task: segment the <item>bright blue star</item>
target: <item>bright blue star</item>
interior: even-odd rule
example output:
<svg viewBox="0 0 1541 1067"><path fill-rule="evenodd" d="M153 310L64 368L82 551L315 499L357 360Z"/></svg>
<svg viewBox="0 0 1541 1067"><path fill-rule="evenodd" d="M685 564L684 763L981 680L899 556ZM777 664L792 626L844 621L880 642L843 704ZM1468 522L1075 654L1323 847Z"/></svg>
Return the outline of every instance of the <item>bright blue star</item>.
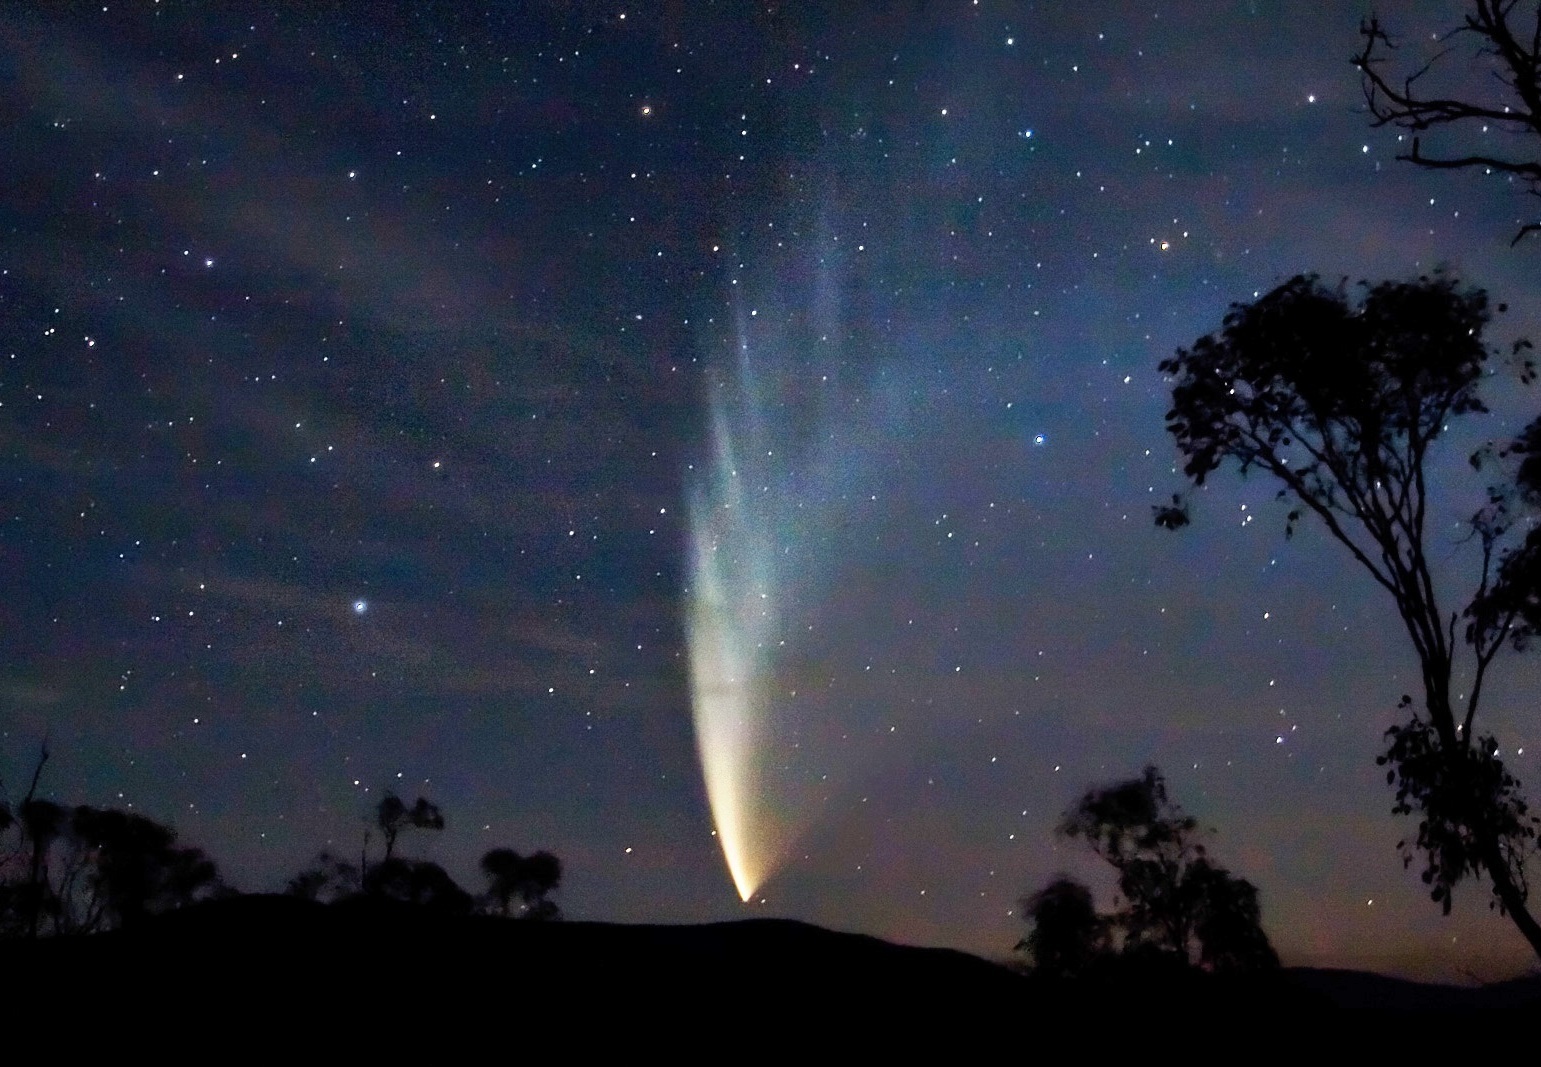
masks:
<svg viewBox="0 0 1541 1067"><path fill-rule="evenodd" d="M363 599L358 599L353 602L352 607L353 612L358 615L364 614L368 609L368 602Z"/></svg>

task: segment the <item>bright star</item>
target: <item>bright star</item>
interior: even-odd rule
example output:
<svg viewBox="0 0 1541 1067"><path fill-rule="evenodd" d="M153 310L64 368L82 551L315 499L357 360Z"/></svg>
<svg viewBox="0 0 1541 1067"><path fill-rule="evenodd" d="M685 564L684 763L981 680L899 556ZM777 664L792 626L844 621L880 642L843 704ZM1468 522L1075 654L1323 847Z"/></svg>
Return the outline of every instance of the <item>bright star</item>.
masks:
<svg viewBox="0 0 1541 1067"><path fill-rule="evenodd" d="M352 609L355 614L362 615L368 610L368 602L363 599L358 599L353 602Z"/></svg>

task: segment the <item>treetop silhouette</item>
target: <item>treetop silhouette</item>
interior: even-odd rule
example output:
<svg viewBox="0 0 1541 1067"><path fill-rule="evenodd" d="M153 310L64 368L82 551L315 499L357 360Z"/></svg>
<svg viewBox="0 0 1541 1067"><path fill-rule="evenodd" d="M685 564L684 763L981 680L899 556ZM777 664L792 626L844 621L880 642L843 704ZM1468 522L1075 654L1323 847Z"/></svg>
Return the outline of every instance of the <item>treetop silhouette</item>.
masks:
<svg viewBox="0 0 1541 1067"><path fill-rule="evenodd" d="M38 795L38 782L49 754L45 745L35 768L27 795L14 807L0 802L0 936L40 937L45 935L82 934L137 925L146 918L227 892L215 864L201 849L179 845L174 829L137 813L85 805L67 807Z"/></svg>
<svg viewBox="0 0 1541 1067"><path fill-rule="evenodd" d="M410 809L398 796L388 791L376 807L376 822L382 833L385 845L385 862L392 860L397 839L405 829L414 828L440 832L446 824L439 808L420 795Z"/></svg>
<svg viewBox="0 0 1541 1067"><path fill-rule="evenodd" d="M561 861L544 849L526 857L509 848L493 848L483 855L479 865L488 882L488 892L476 898L435 862L397 857L394 847L401 833L408 829L443 830L446 821L439 807L422 796L410 807L393 793L387 793L372 811L372 824L382 832L385 857L371 864L368 855L368 834L360 864L354 865L325 850L319 854L314 864L288 881L287 894L326 903L360 900L392 901L440 914L463 915L475 910L510 917L548 920L561 918L560 907L548 897L558 888L562 875Z"/></svg>
<svg viewBox="0 0 1541 1067"><path fill-rule="evenodd" d="M1067 877L1057 877L1044 887L1021 902L1025 917L1030 923L1030 931L1016 946L1017 951L1025 951L1032 959L1034 973L1052 979L1070 978L1085 974L1111 951L1111 921L1097 912L1091 891L1086 885Z"/></svg>
<svg viewBox="0 0 1541 1067"><path fill-rule="evenodd" d="M497 848L487 852L480 861L480 867L488 882L488 901L505 917L513 915L512 902L516 897L521 901L524 917L536 919L552 919L561 917L557 904L546 898L559 886L562 873L561 863L556 856L543 850L526 857L509 848Z"/></svg>
<svg viewBox="0 0 1541 1067"><path fill-rule="evenodd" d="M1278 960L1262 929L1257 888L1210 860L1197 822L1167 797L1165 779L1153 765L1138 777L1088 791L1057 829L1063 837L1083 840L1116 871L1120 905L1111 915L1097 914L1089 888L1062 876L1021 903L1033 928L1017 947L1033 954L1035 974L1058 978L1085 974L1118 955L1126 959L1162 959L1178 964L1234 973L1276 968Z"/></svg>

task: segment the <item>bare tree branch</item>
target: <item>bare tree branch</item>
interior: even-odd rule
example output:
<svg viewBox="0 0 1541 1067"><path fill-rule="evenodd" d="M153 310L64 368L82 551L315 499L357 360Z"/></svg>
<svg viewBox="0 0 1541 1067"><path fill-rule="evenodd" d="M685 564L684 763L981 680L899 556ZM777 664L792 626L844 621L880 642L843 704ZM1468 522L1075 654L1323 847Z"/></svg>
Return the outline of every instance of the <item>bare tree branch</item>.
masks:
<svg viewBox="0 0 1541 1067"><path fill-rule="evenodd" d="M1373 16L1361 24L1362 47L1350 60L1359 71L1366 104L1375 127L1391 126L1419 133L1445 128L1482 134L1492 125L1541 139L1541 3L1529 34L1516 33L1512 18L1518 0L1474 0L1463 24L1441 36L1442 49L1420 67L1398 81L1387 72L1388 62L1398 47L1381 23ZM1514 160L1479 152L1425 154L1421 138L1414 137L1412 151L1396 158L1430 169L1482 168L1524 178L1533 193L1541 193L1541 158ZM1437 72L1452 70L1454 57L1465 49L1458 47L1466 38L1474 43L1468 54L1468 67L1486 67L1502 87L1504 100L1486 101L1458 94L1425 93L1423 87ZM1541 222L1521 227L1513 244L1541 227Z"/></svg>

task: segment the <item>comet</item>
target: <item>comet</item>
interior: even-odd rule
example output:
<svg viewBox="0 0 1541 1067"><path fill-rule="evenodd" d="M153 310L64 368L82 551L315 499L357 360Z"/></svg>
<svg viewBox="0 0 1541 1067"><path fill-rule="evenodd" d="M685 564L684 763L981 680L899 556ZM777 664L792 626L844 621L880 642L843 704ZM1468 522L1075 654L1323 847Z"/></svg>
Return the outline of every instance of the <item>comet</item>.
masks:
<svg viewBox="0 0 1541 1067"><path fill-rule="evenodd" d="M691 580L687 624L692 702L697 748L718 840L740 899L747 902L777 865L789 841L788 828L769 804L761 757L772 743L768 697L775 666L772 656L783 593L778 567L786 546L777 546L779 504L770 492L769 472L761 461L775 453L765 442L765 427L757 412L746 358L735 383L721 383L711 403L713 456L690 494Z"/></svg>
<svg viewBox="0 0 1541 1067"><path fill-rule="evenodd" d="M906 433L906 382L857 375L822 338L839 334L839 298L831 278L813 270L816 290L795 313L776 301L797 290L795 284L767 283L764 312L739 304L735 359L708 368L709 452L686 472L689 535L686 622L692 714L706 794L720 847L738 895L746 904L779 869L843 780L850 780L850 746L832 742L833 727L852 711L829 692L825 621L857 531L850 501L874 502L895 436Z"/></svg>

